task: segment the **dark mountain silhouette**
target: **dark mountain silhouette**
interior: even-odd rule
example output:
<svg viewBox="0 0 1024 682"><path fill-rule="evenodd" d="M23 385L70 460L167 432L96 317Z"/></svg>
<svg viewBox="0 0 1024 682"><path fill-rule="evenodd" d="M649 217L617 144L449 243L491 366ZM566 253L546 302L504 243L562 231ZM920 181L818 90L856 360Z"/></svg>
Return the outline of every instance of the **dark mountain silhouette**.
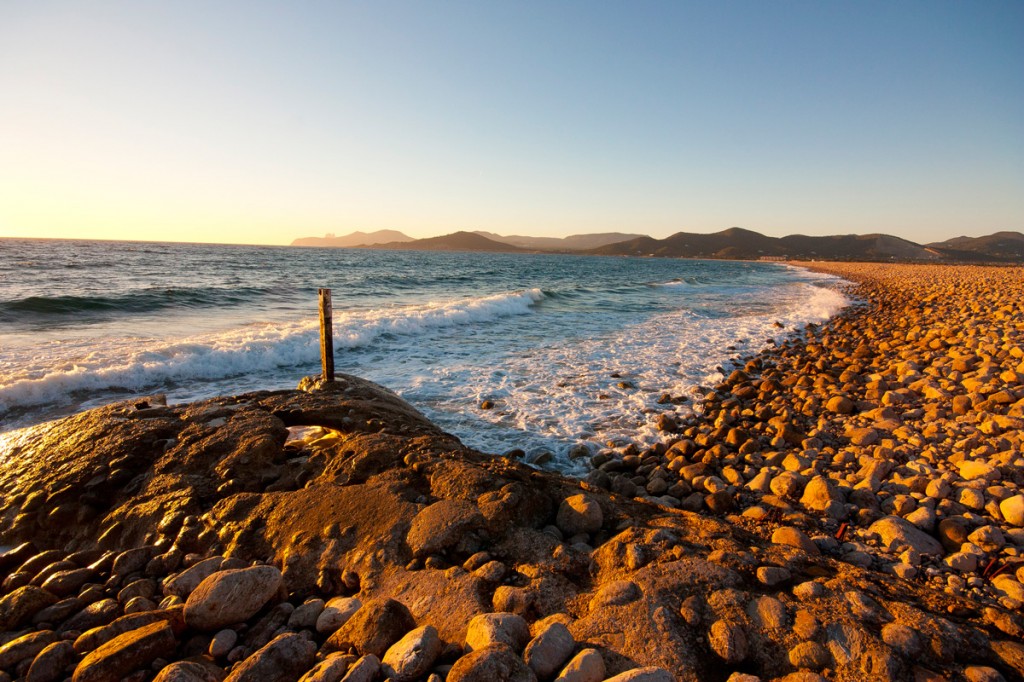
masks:
<svg viewBox="0 0 1024 682"><path fill-rule="evenodd" d="M571 235L564 238L540 237L517 235L504 236L489 232L477 231L475 233L492 240L516 246L524 249L554 251L574 251L591 249L644 236L639 234L619 233L598 233Z"/></svg>
<svg viewBox="0 0 1024 682"><path fill-rule="evenodd" d="M399 232L387 230L370 233L357 232L341 237L307 238L294 240L293 245L365 247L394 250L460 251L511 253L522 252L570 252L597 255L614 255L753 260L762 259L933 262L1024 262L1024 234L1017 232L1001 232L982 237L961 237L926 246L886 234L812 236L793 235L777 238L734 226L724 231L709 234L680 232L663 239L617 233L584 234L561 238L515 236L505 237L491 233L462 231L425 239L412 239ZM379 241L385 237L395 237L386 242Z"/></svg>
<svg viewBox="0 0 1024 682"><path fill-rule="evenodd" d="M495 241L473 232L460 231L451 234L430 238L409 241L375 245L370 248L378 249L439 251L475 251L509 253L527 252L524 250L512 245Z"/></svg>
<svg viewBox="0 0 1024 682"><path fill-rule="evenodd" d="M290 245L295 246L338 247L353 247L398 242L405 242L414 240L403 233L395 230L381 230L369 233L358 231L338 237L328 233L325 237L308 237L295 239Z"/></svg>
<svg viewBox="0 0 1024 682"><path fill-rule="evenodd" d="M913 242L887 235L845 235L818 237L799 235L776 238L741 228L733 228L712 234L678 233L662 240L645 237L594 249L590 253L606 255L648 255L666 257L741 259L778 258L838 260L900 260L933 261L942 259L941 255Z"/></svg>
<svg viewBox="0 0 1024 682"><path fill-rule="evenodd" d="M996 261L1024 261L1024 234L1012 231L1001 231L990 235L979 237L971 237L963 236L927 245L944 255L961 260L973 257L989 259Z"/></svg>

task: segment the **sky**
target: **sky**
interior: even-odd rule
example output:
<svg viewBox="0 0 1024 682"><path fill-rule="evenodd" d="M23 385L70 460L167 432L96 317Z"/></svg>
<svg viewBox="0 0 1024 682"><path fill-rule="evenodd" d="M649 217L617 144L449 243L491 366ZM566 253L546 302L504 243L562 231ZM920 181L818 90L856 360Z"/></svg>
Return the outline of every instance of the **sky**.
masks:
<svg viewBox="0 0 1024 682"><path fill-rule="evenodd" d="M678 231L713 232L736 225L771 235L885 232L922 243L1024 227L1024 2L870 1L577 1L297 2L178 0L173 2L8 0L0 4L0 236L286 244L296 237L394 228L418 238L467 229L548 237L617 230L665 237Z"/></svg>

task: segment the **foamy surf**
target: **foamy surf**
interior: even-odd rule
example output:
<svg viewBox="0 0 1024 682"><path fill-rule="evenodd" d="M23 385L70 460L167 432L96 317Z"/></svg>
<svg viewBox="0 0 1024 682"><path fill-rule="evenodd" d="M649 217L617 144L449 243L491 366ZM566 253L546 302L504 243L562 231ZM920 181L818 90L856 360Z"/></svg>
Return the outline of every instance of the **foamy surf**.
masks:
<svg viewBox="0 0 1024 682"><path fill-rule="evenodd" d="M256 374L273 374L282 369L315 365L319 360L319 330L317 322L252 325L222 333L197 335L163 342L135 338L109 339L100 347L71 349L59 344L35 349L31 363L22 362L18 371L7 370L15 361L0 354L0 414L32 406L69 404L85 392L145 392L187 382L209 381ZM337 314L334 321L334 342L336 351L364 347L385 335L409 337L442 327L483 324L505 316L526 314L545 296L538 288L529 290L446 302Z"/></svg>

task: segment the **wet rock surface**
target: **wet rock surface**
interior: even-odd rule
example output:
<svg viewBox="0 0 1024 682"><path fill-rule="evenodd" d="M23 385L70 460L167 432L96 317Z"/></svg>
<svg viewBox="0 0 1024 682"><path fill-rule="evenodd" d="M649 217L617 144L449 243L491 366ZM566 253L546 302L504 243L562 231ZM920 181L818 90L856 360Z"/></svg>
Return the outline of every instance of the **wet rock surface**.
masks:
<svg viewBox="0 0 1024 682"><path fill-rule="evenodd" d="M1021 439L1024 416L1024 287L1020 269L829 264L828 268L858 282L852 292L865 303L724 370L722 384L707 390L690 417L663 419L664 444L610 448L593 456L594 472L580 481L468 450L391 393L367 381L344 375L328 386L306 379L296 391L263 392L170 407L153 398L122 402L3 437L0 476L0 599L0 678L34 680L402 680L515 679L532 680L905 679L1017 679L1024 675L1024 557L1024 474Z"/></svg>

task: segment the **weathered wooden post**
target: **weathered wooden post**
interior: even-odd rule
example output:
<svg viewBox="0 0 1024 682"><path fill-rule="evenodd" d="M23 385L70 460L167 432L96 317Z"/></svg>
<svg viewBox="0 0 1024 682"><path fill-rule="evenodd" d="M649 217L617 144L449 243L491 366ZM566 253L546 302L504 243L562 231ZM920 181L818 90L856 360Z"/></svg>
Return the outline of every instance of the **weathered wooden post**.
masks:
<svg viewBox="0 0 1024 682"><path fill-rule="evenodd" d="M327 288L318 289L319 297L320 331L320 338L322 365L322 374L323 382L330 383L334 381L333 327L331 296L331 290Z"/></svg>

